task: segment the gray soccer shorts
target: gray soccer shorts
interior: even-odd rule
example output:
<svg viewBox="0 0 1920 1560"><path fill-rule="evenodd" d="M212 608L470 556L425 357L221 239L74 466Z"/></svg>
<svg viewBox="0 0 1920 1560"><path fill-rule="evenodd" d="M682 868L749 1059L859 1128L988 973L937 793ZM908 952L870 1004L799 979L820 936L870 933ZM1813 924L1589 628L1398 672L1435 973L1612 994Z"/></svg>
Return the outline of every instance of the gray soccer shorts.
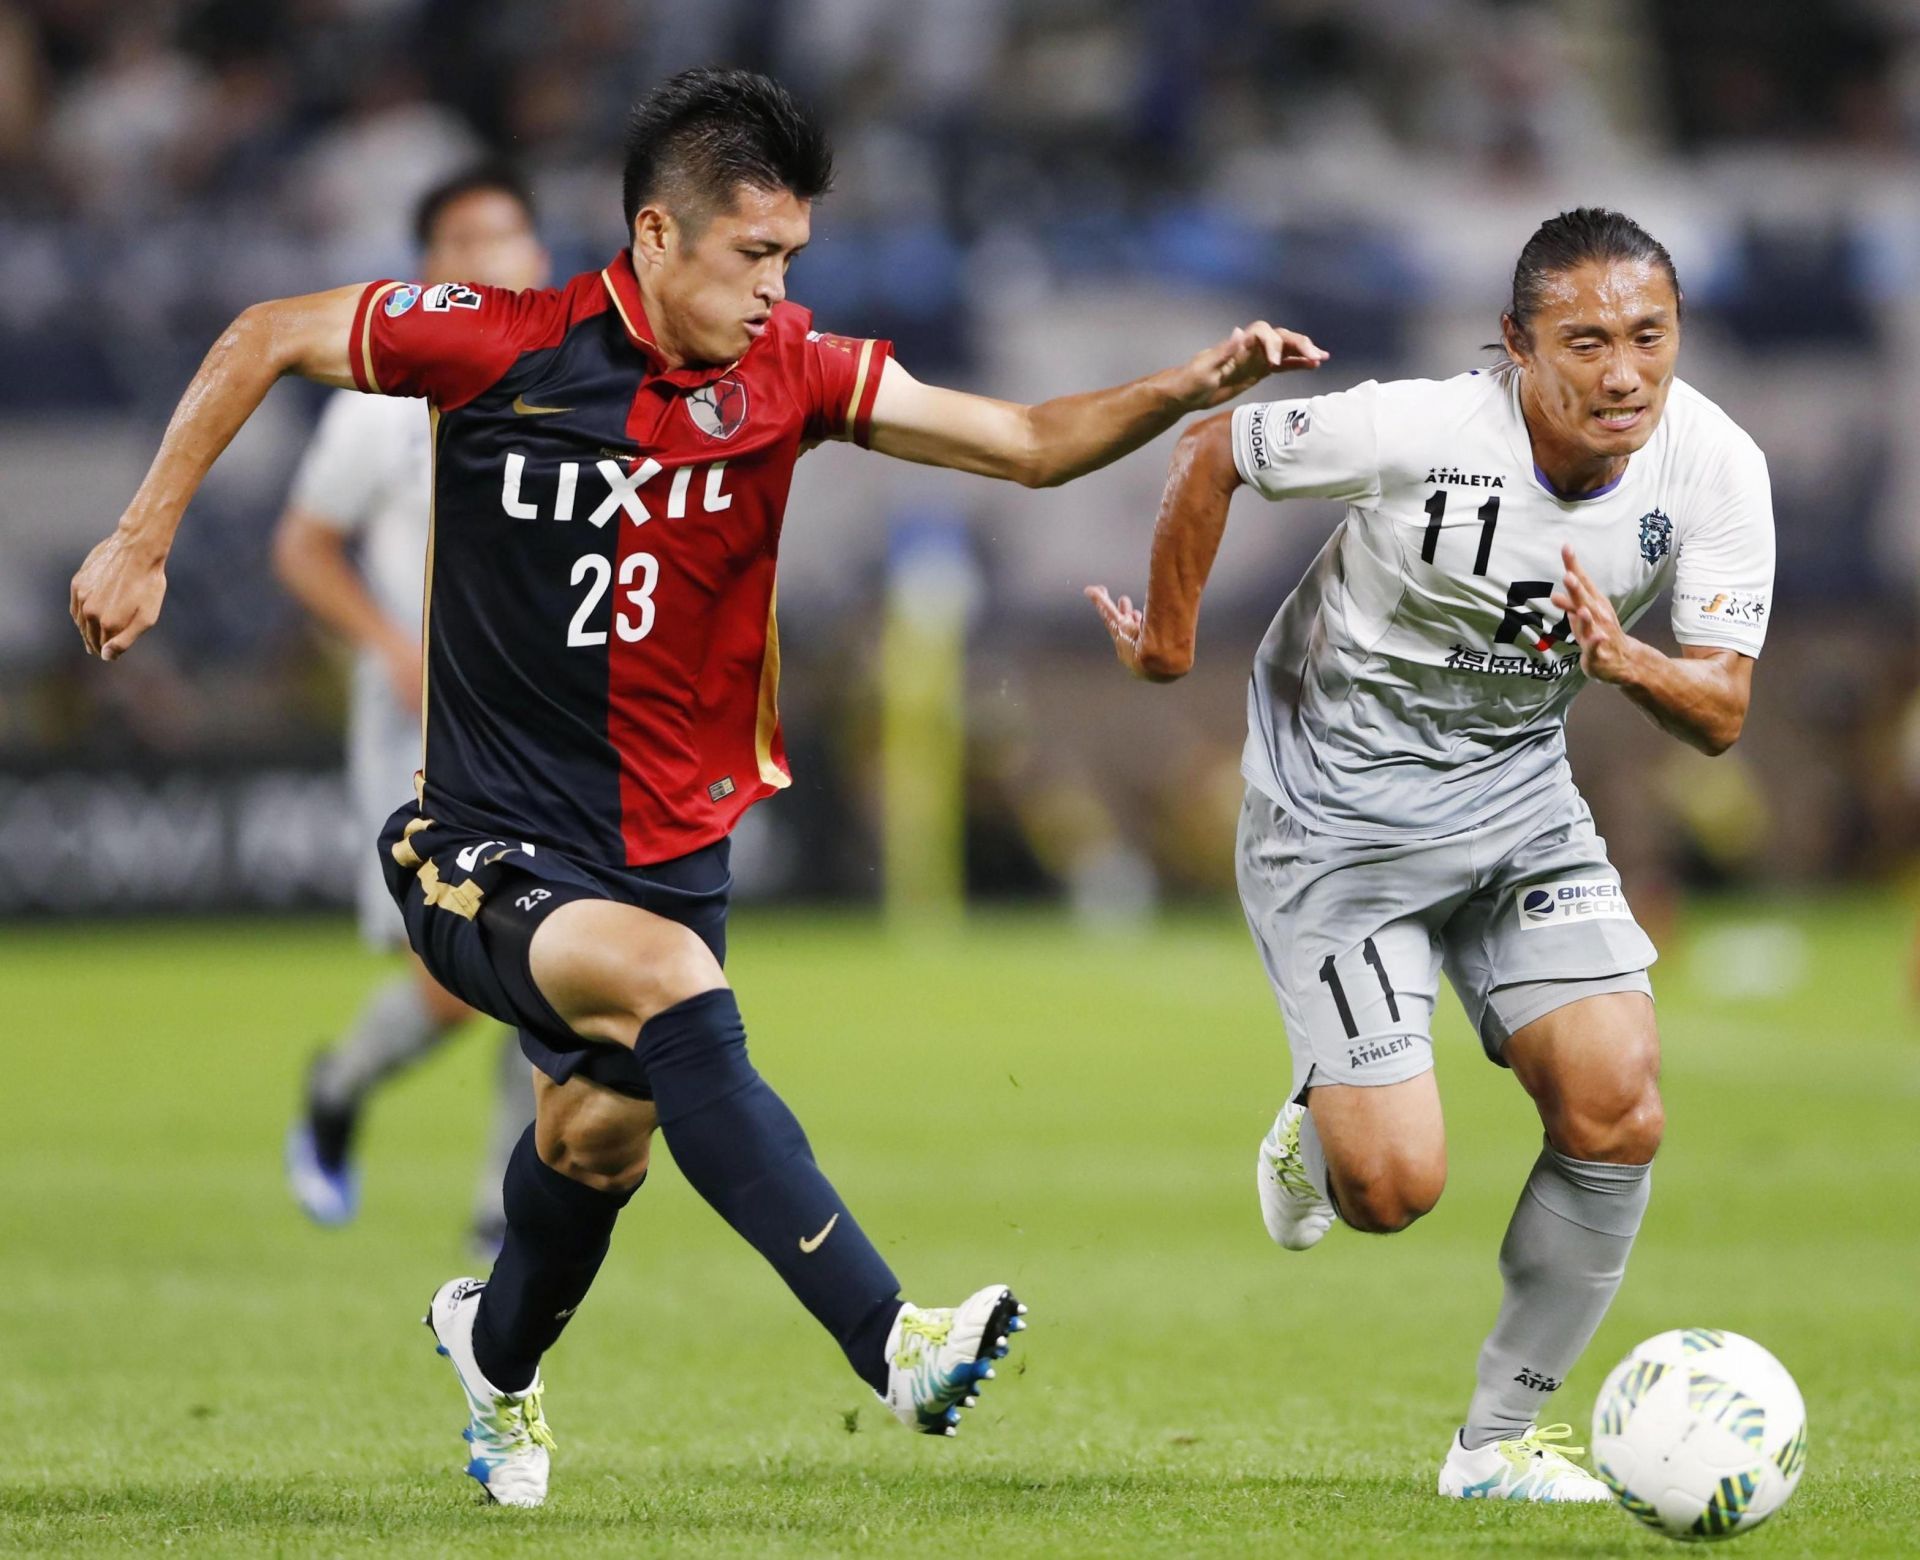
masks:
<svg viewBox="0 0 1920 1560"><path fill-rule="evenodd" d="M1404 1081L1433 1067L1431 1021L1443 967L1491 1059L1500 1065L1511 1034L1568 1002L1613 991L1652 992L1646 973L1657 953L1633 917L1586 805L1571 788L1543 811L1438 840L1376 843L1317 833L1250 786L1241 812L1236 872L1243 908L1278 999L1294 1061L1290 1099L1316 1084L1381 1085Z"/></svg>

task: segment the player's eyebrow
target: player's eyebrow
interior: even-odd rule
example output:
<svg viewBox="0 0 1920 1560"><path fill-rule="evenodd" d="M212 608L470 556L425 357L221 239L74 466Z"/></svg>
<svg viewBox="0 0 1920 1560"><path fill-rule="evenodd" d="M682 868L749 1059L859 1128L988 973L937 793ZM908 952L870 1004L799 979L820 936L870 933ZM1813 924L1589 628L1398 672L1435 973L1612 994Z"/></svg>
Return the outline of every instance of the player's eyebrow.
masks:
<svg viewBox="0 0 1920 1560"><path fill-rule="evenodd" d="M741 237L739 243L742 248L761 249L770 254L784 251L795 256L807 247L810 240L804 240L796 245L788 246L773 236L748 234Z"/></svg>
<svg viewBox="0 0 1920 1560"><path fill-rule="evenodd" d="M1586 336L1605 337L1613 334L1608 326L1595 322L1569 322L1560 326L1558 333L1563 340L1571 340ZM1648 329L1665 328L1670 324L1669 312L1662 307L1650 311L1625 327L1625 334L1637 334Z"/></svg>

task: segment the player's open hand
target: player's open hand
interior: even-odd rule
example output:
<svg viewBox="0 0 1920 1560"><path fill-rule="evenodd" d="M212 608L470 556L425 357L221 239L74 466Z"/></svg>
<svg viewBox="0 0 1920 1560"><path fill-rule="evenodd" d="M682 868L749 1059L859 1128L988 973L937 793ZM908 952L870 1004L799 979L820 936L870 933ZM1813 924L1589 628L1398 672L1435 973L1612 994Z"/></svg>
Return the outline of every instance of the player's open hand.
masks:
<svg viewBox="0 0 1920 1560"><path fill-rule="evenodd" d="M1183 370L1188 383L1181 399L1194 410L1216 407L1235 397L1272 373L1320 367L1331 356L1305 335L1258 321L1236 329L1225 341L1197 355Z"/></svg>
<svg viewBox="0 0 1920 1560"><path fill-rule="evenodd" d="M1625 632L1610 600L1580 565L1571 546L1563 546L1562 555L1566 571L1560 588L1551 597L1553 603L1568 614L1571 630L1581 653L1581 668L1588 676L1598 681L1619 682L1627 675L1634 643Z"/></svg>
<svg viewBox="0 0 1920 1560"><path fill-rule="evenodd" d="M70 614L80 632L88 652L110 662L123 653L158 619L166 588L164 559L116 530L91 551L70 585Z"/></svg>
<svg viewBox="0 0 1920 1560"><path fill-rule="evenodd" d="M1087 586L1083 593L1093 604L1112 639L1117 659L1133 675L1146 681L1163 682L1175 680L1179 673L1164 666L1150 653L1143 651L1145 620L1143 611L1132 603L1130 597L1122 595L1116 603L1104 586Z"/></svg>

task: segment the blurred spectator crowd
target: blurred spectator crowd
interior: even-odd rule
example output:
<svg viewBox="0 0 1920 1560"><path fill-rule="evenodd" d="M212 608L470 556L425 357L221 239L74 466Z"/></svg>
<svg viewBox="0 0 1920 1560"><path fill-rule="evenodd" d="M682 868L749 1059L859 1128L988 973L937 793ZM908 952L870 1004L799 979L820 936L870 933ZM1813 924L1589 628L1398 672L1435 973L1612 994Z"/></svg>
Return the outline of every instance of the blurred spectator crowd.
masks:
<svg viewBox="0 0 1920 1560"><path fill-rule="evenodd" d="M1328 382L1465 367L1493 333L1513 255L1536 221L1565 205L1610 201L1636 214L1675 251L1697 329L1683 370L1754 431L1774 462L1787 631L1862 637L1805 696L1824 713L1883 714L1910 681L1920 468L1906 432L1920 415L1920 368L1900 345L1920 324L1920 11L1907 0L1561 0L128 0L0 0L0 761L17 772L162 757L325 761L337 737L333 670L269 582L266 537L318 397L279 391L198 504L174 568L165 646L111 692L79 665L63 618L65 576L122 505L181 386L220 325L253 300L409 269L409 205L435 180L481 156L506 156L530 177L561 272L600 264L619 243L618 150L626 105L660 76L696 62L765 68L818 106L834 130L842 174L792 286L829 328L891 336L916 373L1032 396L1144 370L1258 312L1307 329L1337 354ZM1137 585L1162 462L1148 454L1054 498L1042 540L1003 496L920 477L862 476L790 539L783 602L811 632L788 640L796 679L813 656L859 658L893 519L939 510L970 529L996 634L1045 648L1069 686L1104 674L1074 591L1089 577ZM1226 682L1324 529L1293 524L1234 544L1216 596L1231 625ZM1804 871L1846 862L1859 844L1808 851Z"/></svg>

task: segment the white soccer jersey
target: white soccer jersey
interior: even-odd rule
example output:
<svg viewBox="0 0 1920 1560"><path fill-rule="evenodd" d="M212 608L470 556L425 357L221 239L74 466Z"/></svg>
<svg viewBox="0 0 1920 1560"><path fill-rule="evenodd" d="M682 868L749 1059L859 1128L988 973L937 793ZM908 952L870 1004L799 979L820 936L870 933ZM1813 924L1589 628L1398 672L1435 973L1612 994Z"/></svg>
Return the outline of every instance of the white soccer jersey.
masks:
<svg viewBox="0 0 1920 1560"><path fill-rule="evenodd" d="M333 529L360 541L360 571L378 608L395 622L417 633L421 617L431 501L430 419L419 402L342 390L330 399L295 478L290 501ZM370 841L392 810L412 795L412 776L422 756L420 715L399 700L378 657L363 651L355 660L348 734L349 783L359 834ZM404 943L404 929L382 878L375 851L362 851L357 896L362 933L377 945Z"/></svg>
<svg viewBox="0 0 1920 1560"><path fill-rule="evenodd" d="M1560 551L1568 543L1629 628L1671 584L1673 629L1680 642L1759 654L1771 602L1775 546L1769 483L1762 452L1716 405L1676 380L1658 429L1615 484L1577 500L1557 496L1534 464L1515 374L1476 371L1442 381L1369 382L1338 394L1240 407L1232 418L1234 458L1242 479L1268 499L1310 496L1346 500L1348 513L1269 628L1255 663L1243 770L1251 784L1314 827L1354 838L1437 837L1476 827L1513 808L1538 806L1572 783L1564 746L1564 715L1585 680L1565 617L1548 600L1564 573Z"/></svg>
<svg viewBox="0 0 1920 1560"><path fill-rule="evenodd" d="M361 572L376 603L395 623L414 629L420 623L431 494L430 420L419 402L342 390L330 397L294 480L290 501L340 533L359 539Z"/></svg>

